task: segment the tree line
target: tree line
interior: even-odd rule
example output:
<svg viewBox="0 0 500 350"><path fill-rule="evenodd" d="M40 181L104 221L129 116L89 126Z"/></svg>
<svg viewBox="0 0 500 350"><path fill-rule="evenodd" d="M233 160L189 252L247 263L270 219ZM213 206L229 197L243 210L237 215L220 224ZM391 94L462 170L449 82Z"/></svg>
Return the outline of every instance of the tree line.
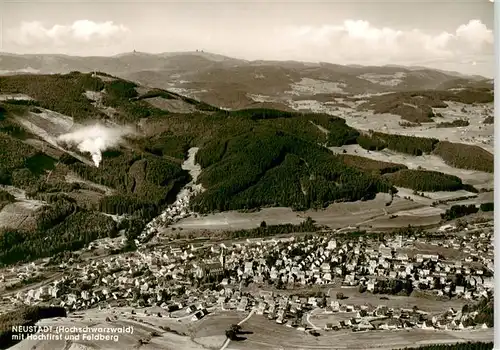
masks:
<svg viewBox="0 0 500 350"><path fill-rule="evenodd" d="M32 230L24 230L9 228L0 229L0 265L8 265L20 262L26 262L54 255L61 252L78 250L84 247L94 240L107 237L116 237L118 233L118 226L112 218L101 213L85 210L66 202L62 201L50 206L46 206L39 209L37 227Z"/></svg>
<svg viewBox="0 0 500 350"><path fill-rule="evenodd" d="M429 154L432 152L439 140L432 138L428 138L412 136L389 134L378 132L371 132L360 136L357 140L358 144L365 149L370 150L381 150L387 148L393 151L404 153L416 156L420 156L424 154Z"/></svg>
<svg viewBox="0 0 500 350"><path fill-rule="evenodd" d="M453 143L446 141L441 141L436 146L433 153L439 156L449 165L458 168L482 171L493 173L494 169L494 155L478 146L457 143Z"/></svg>
<svg viewBox="0 0 500 350"><path fill-rule="evenodd" d="M493 211L494 209L494 202L486 202L488 203L484 203L480 204L480 210L484 212Z"/></svg>
<svg viewBox="0 0 500 350"><path fill-rule="evenodd" d="M15 197L8 192L0 189L0 210L4 209L2 208L11 203L15 201Z"/></svg>
<svg viewBox="0 0 500 350"><path fill-rule="evenodd" d="M414 289L411 279L402 280L404 279L389 279L387 280L379 280L375 286L372 292L374 294L378 294L399 295L403 294L407 296L410 296ZM360 293L364 293L368 288L364 285L360 285L359 290Z"/></svg>
<svg viewBox="0 0 500 350"><path fill-rule="evenodd" d="M462 217L468 215L476 213L480 210L479 209L476 205L472 204L468 205L454 205L452 206L443 213L441 214L441 218L446 221L451 220Z"/></svg>
<svg viewBox="0 0 500 350"><path fill-rule="evenodd" d="M461 179L455 176L434 171L409 169L403 169L396 172L385 175L394 186L409 188L418 191L434 192L439 191L456 191L462 189L463 185Z"/></svg>
<svg viewBox="0 0 500 350"><path fill-rule="evenodd" d="M308 232L315 232L321 229L310 217L307 217L306 220L301 223L296 225L292 224L288 224L268 225L265 221L261 222L260 226L256 228L243 230L229 231L225 233L225 236L232 239L247 238L260 238L283 234L291 233Z"/></svg>
<svg viewBox="0 0 500 350"><path fill-rule="evenodd" d="M436 128L442 128L461 127L465 127L470 125L469 121L464 119L457 119L450 122L443 122L436 124Z"/></svg>
<svg viewBox="0 0 500 350"><path fill-rule="evenodd" d="M466 342L464 343L460 342L453 344L441 344L429 345L418 347L406 347L399 350L493 350L493 342Z"/></svg>
<svg viewBox="0 0 500 350"><path fill-rule="evenodd" d="M490 172L494 172L493 158L493 154L478 146L459 143L454 143L447 141L440 141L434 138L429 138L401 135L388 134L377 132L370 132L358 136L356 140L361 147L370 151L379 151L386 148L393 151L418 156L426 154L433 154L442 158L446 164L458 168Z"/></svg>

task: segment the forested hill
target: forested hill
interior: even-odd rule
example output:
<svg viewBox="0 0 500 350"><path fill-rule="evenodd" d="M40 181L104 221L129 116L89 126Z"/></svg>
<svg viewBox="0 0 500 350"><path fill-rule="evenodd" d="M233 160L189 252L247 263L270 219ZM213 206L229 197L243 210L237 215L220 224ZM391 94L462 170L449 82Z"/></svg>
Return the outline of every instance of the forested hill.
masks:
<svg viewBox="0 0 500 350"><path fill-rule="evenodd" d="M103 75L93 77L87 74L72 73L67 75L33 76L17 76L0 78L1 93L24 93L33 101L5 101L5 142L22 143L20 159L30 157L35 150L25 151L26 145L10 131L21 127L15 123L20 119L10 118L10 114L27 118L36 123L36 109L44 109L71 116L75 122L86 123L95 119L133 125L139 129L139 136L129 140L129 148L105 153L102 167L95 168L66 154L61 157L51 156L52 162L88 180L117 190L114 194L103 197L98 204L100 209L113 214L162 207L170 189L175 187L169 180L179 183L187 179L178 167L190 147L202 147L197 159L204 170L201 179L208 191L195 201L194 207L201 211L253 208L264 206L289 206L299 209L325 206L334 201L370 199L379 191L389 192L391 185L386 179L347 164L322 146L339 146L356 142L359 133L346 125L343 119L321 114L309 114L263 109L253 109L227 112L164 90L147 90L133 83ZM181 113L158 107L173 100L192 106ZM32 195L42 193L43 189L35 188L36 181L31 178L24 185L15 180L13 184L28 189ZM12 175L23 169L5 168L6 177L21 179ZM99 94L99 105L88 98L90 91ZM160 170L170 175L163 179ZM28 134L34 130L21 130ZM29 139L38 136L24 135ZM150 185L143 184L143 177Z"/></svg>
<svg viewBox="0 0 500 350"><path fill-rule="evenodd" d="M451 177L434 187L428 174L408 170L404 165L354 159L332 153L324 147L359 143L363 148L384 147L409 154L437 152L447 161L456 163L458 167L492 169L492 158L483 154L480 162L456 156L464 149L459 144L441 143L436 140L385 134L363 134L347 125L343 119L325 114L287 112L270 109L248 109L236 111L225 111L170 91L146 87L102 73L93 75L74 72L66 75L29 75L0 77L0 183L25 190L28 198L40 200L45 204L34 212L35 220L25 220L7 235L0 235L0 263L14 261L20 250L25 252L24 257L32 258L78 248L98 237L116 234L120 228L136 232L174 198L180 188L190 180L189 174L180 167L190 147L200 147L196 159L202 167L200 181L207 190L193 200L193 209L202 212L236 209L250 209L268 206L287 206L296 209L320 208L336 201L353 201L373 198L377 192L395 192L394 184L430 191L461 189L461 179ZM105 151L101 165L97 168L74 148L71 153L52 142L57 135L96 121L114 127L131 126L136 132L121 145ZM102 212L110 214L130 214L131 218L118 225ZM52 249L41 249L38 245L50 230ZM4 200L1 205L13 205ZM392 177L386 174L400 172Z"/></svg>

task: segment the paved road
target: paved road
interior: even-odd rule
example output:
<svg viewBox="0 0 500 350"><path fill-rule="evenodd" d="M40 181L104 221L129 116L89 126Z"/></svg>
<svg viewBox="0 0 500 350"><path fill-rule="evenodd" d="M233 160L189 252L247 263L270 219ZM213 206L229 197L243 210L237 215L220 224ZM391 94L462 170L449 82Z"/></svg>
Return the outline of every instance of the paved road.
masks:
<svg viewBox="0 0 500 350"><path fill-rule="evenodd" d="M316 311L321 310L321 308L317 308L306 314L306 321L312 328L316 330L320 330L321 328L314 325L309 319L310 316Z"/></svg>
<svg viewBox="0 0 500 350"><path fill-rule="evenodd" d="M16 293L20 292L24 292L31 289L36 289L46 285L49 284L57 279L61 278L64 274L64 272L55 272L47 278L41 281L26 285L23 286L14 290L2 292L2 296L8 297L7 296L18 294Z"/></svg>

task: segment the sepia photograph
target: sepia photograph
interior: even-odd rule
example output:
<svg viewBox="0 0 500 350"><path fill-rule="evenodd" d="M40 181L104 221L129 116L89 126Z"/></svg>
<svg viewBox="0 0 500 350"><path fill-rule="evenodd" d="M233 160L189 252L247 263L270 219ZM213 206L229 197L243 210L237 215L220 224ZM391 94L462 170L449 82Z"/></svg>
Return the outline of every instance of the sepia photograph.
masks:
<svg viewBox="0 0 500 350"><path fill-rule="evenodd" d="M271 1L0 0L0 350L483 350L500 349L500 337L495 337L494 260L494 117L494 79L500 72L494 13L500 6L491 0L443 0Z"/></svg>

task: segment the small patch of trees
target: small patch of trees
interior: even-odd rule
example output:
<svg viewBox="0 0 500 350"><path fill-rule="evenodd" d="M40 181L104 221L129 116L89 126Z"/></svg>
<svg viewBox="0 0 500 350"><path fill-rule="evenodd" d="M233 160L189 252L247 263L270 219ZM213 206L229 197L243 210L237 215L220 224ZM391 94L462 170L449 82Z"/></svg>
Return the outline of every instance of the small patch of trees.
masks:
<svg viewBox="0 0 500 350"><path fill-rule="evenodd" d="M446 210L446 212L441 214L441 218L444 220L451 220L472 214L476 213L480 210L473 204L469 205L454 205L450 208Z"/></svg>
<svg viewBox="0 0 500 350"><path fill-rule="evenodd" d="M404 169L393 173L385 175L394 186L409 188L418 191L434 192L439 191L454 191L462 189L463 185L461 179L455 176L434 171L420 170L408 169Z"/></svg>
<svg viewBox="0 0 500 350"><path fill-rule="evenodd" d="M387 143L381 138L377 137L375 137L372 135L362 134L357 137L357 144L361 146L363 148L370 151L378 151L382 150L387 147Z"/></svg>
<svg viewBox="0 0 500 350"><path fill-rule="evenodd" d="M241 332L242 327L240 325L236 324L232 324L225 332L226 337L230 340L239 340L239 338L238 336Z"/></svg>
<svg viewBox="0 0 500 350"><path fill-rule="evenodd" d="M470 125L469 121L464 119L457 119L450 122L443 122L436 124L436 128L442 128L461 127L465 127Z"/></svg>
<svg viewBox="0 0 500 350"><path fill-rule="evenodd" d="M289 224L269 225L268 226L264 220L258 228L244 230L230 231L225 234L232 239L241 238L250 238L265 237L282 234L304 232L315 232L320 229L309 216L305 221L297 225Z"/></svg>
<svg viewBox="0 0 500 350"><path fill-rule="evenodd" d="M398 295L402 294L407 296L411 295L414 288L411 279L404 280L398 279L389 279L387 280L379 280L373 290L373 294L379 294Z"/></svg>
<svg viewBox="0 0 500 350"><path fill-rule="evenodd" d="M494 209L494 202L489 202L485 203L482 203L480 206L480 210L484 212L493 211Z"/></svg>
<svg viewBox="0 0 500 350"><path fill-rule="evenodd" d="M436 139L402 135L388 134L377 132L370 132L369 134L365 134L357 138L357 141L360 146L368 150L375 151L387 148L394 151L408 154L416 156L431 153L435 146L439 141Z"/></svg>
<svg viewBox="0 0 500 350"><path fill-rule="evenodd" d="M485 118L482 123L485 124L494 124L494 118L493 116L489 116Z"/></svg>
<svg viewBox="0 0 500 350"><path fill-rule="evenodd" d="M337 292L336 295L336 299L340 300L344 300L348 298L349 297L345 296L342 292Z"/></svg>
<svg viewBox="0 0 500 350"><path fill-rule="evenodd" d="M6 205L15 201L15 197L8 192L0 189L0 210Z"/></svg>
<svg viewBox="0 0 500 350"><path fill-rule="evenodd" d="M494 170L494 155L479 146L457 143L453 143L446 141L441 141L436 146L436 147L432 153L438 155L449 165L457 168L483 171L492 173Z"/></svg>

